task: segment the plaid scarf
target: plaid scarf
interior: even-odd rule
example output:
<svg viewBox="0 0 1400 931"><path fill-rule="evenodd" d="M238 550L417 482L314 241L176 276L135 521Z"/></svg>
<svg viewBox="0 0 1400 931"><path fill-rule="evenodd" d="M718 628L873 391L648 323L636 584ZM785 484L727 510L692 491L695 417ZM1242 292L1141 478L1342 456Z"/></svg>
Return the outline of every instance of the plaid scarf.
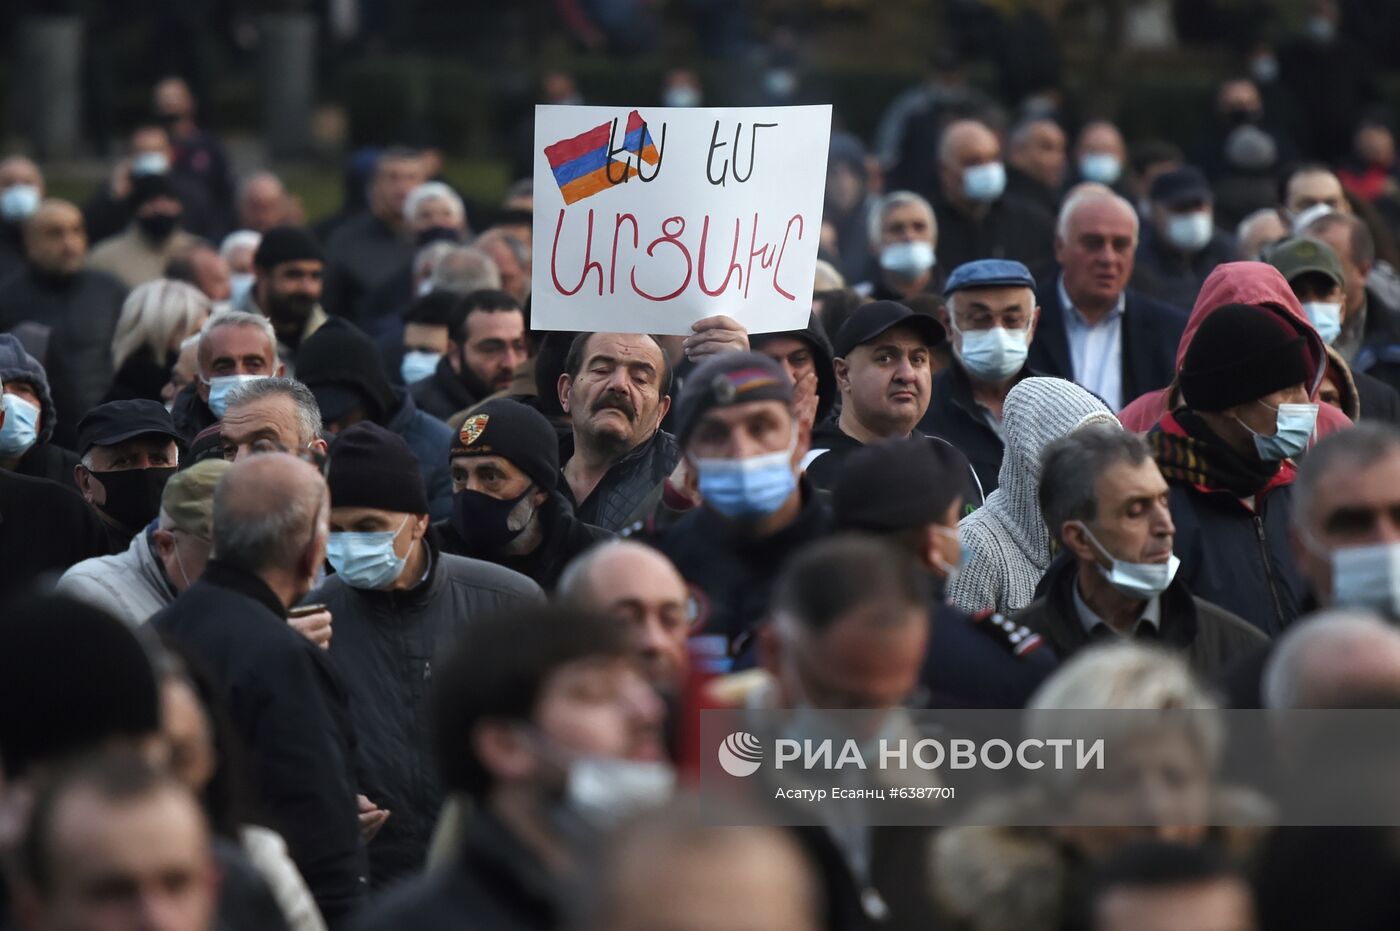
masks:
<svg viewBox="0 0 1400 931"><path fill-rule="evenodd" d="M1257 494L1264 489L1279 471L1281 463L1277 461L1266 462L1252 455L1242 456L1235 452L1193 412L1180 407L1150 433L1147 438L1162 474L1169 481L1182 482L1212 490L1228 491L1237 497L1249 497ZM1182 432L1171 430L1173 422Z"/></svg>

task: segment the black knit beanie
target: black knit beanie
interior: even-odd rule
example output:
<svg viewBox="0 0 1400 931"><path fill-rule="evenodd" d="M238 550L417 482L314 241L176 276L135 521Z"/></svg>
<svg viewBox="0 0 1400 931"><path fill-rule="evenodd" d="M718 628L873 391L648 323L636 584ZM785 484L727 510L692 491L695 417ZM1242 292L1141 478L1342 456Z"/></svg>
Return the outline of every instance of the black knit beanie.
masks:
<svg viewBox="0 0 1400 931"><path fill-rule="evenodd" d="M547 419L531 407L507 398L491 399L476 406L465 420L451 448L450 456L499 456L523 471L542 491L553 492L557 485L560 467L557 435Z"/></svg>
<svg viewBox="0 0 1400 931"><path fill-rule="evenodd" d="M330 447L326 478L333 507L363 507L409 514L426 514L430 510L418 462L404 440L396 434L371 422L362 421L343 430Z"/></svg>
<svg viewBox="0 0 1400 931"><path fill-rule="evenodd" d="M282 263L296 261L324 261L324 255L319 244L311 232L301 227L291 226L281 226L269 230L262 235L259 245L254 255L254 266L264 269L271 269Z"/></svg>
<svg viewBox="0 0 1400 931"><path fill-rule="evenodd" d="M1192 339L1178 377L1183 399L1190 408L1197 411L1216 412L1262 398L1275 391L1309 381L1312 370L1304 337L1270 309L1246 304L1226 304L1211 312L1202 323Z"/></svg>

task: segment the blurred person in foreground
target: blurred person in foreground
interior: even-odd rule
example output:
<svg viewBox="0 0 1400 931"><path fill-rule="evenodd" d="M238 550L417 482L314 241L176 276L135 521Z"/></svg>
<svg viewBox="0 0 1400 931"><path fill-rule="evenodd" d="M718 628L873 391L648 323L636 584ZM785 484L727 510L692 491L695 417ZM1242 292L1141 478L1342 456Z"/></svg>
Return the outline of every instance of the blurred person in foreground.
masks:
<svg viewBox="0 0 1400 931"><path fill-rule="evenodd" d="M470 638L471 625L478 617L544 600L539 588L527 578L492 564L441 553L429 533L428 504L415 459L401 438L369 422L348 427L331 446L325 474L331 502L327 560L336 572L305 597L306 604L323 605L334 619L329 655L345 678L356 742L356 766L364 791L387 816L369 848L372 885L380 889L421 868L444 793L433 775L428 741L416 726L427 714L425 683L432 679L433 668L459 639Z"/></svg>
<svg viewBox="0 0 1400 931"><path fill-rule="evenodd" d="M1176 929L1210 929L1214 931L1255 931L1262 926L1257 921L1253 890L1245 873L1217 851L1178 844L1149 842L1125 848L1095 871L1089 882L1086 903L1087 931L1172 931Z"/></svg>
<svg viewBox="0 0 1400 931"><path fill-rule="evenodd" d="M1139 842L1156 841L1217 849L1234 856L1247 853L1258 838L1257 828L1210 826L1261 824L1268 811L1257 797L1214 785L1224 736L1217 704L1181 658L1164 650L1129 641L1091 647L1062 665L1035 694L1025 723L1029 735L1047 727L1060 736L1071 725L1113 742L1113 772L1063 770L1025 793L992 798L973 816L981 825L947 828L934 840L933 886L943 912L975 929L1067 927L1073 898L1097 864L1111 864L1120 851ZM1101 714L1128 710L1177 712L1170 717ZM1069 718L1065 710L1101 713ZM1021 827L1029 816L1046 827Z"/></svg>
<svg viewBox="0 0 1400 931"><path fill-rule="evenodd" d="M674 805L630 823L615 835L598 867L579 927L588 931L643 931L663 927L677 931L745 931L759 927L768 931L815 931L822 927L823 895L808 861L785 832L767 826L716 826L693 803Z"/></svg>
<svg viewBox="0 0 1400 931"><path fill-rule="evenodd" d="M453 853L441 866L385 895L353 926L359 931L383 929L457 929L466 924L512 931L549 931L559 926L568 902L578 900L582 869L598 856L602 834L628 815L668 799L674 778L669 766L661 761L661 703L635 669L625 631L612 619L558 607L537 607L480 618L434 677L431 702L432 738L445 789L465 796L472 804L455 828L461 833Z"/></svg>

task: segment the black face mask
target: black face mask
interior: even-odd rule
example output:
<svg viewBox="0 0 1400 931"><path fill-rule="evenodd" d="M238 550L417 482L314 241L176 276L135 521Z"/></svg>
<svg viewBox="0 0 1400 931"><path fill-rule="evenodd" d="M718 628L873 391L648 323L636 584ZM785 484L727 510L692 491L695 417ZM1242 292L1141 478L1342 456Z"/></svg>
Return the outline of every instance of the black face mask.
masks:
<svg viewBox="0 0 1400 931"><path fill-rule="evenodd" d="M162 493L167 481L178 470L174 467L158 467L136 470L124 470L89 473L105 488L106 498L100 509L127 529L138 530L155 518L159 511Z"/></svg>
<svg viewBox="0 0 1400 931"><path fill-rule="evenodd" d="M510 513L523 498L534 490L532 486L520 495L512 499L500 499L472 490L465 490L454 494L451 524L472 551L498 553L513 541L526 529L511 530L507 523Z"/></svg>
<svg viewBox="0 0 1400 931"><path fill-rule="evenodd" d="M155 214L136 218L136 223L143 236L154 243L163 243L173 234L180 219L178 215L164 214Z"/></svg>
<svg viewBox="0 0 1400 931"><path fill-rule="evenodd" d="M421 248L432 243L440 241L444 242L457 243L461 241L461 232L455 227L429 227L417 233L415 237L415 244L417 248Z"/></svg>

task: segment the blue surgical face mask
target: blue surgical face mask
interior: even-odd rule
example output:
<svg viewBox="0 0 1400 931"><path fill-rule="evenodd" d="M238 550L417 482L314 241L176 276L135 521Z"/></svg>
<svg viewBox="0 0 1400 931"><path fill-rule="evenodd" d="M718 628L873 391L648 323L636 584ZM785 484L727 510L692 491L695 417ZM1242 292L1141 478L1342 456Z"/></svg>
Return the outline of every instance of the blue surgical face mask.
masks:
<svg viewBox="0 0 1400 931"><path fill-rule="evenodd" d="M400 373L405 385L412 384L434 374L442 354L416 350L405 352L402 360Z"/></svg>
<svg viewBox="0 0 1400 931"><path fill-rule="evenodd" d="M236 307L240 305L251 290L256 277L251 273L232 273L230 277L230 303Z"/></svg>
<svg viewBox="0 0 1400 931"><path fill-rule="evenodd" d="M408 521L407 515L396 530L377 532L333 532L329 534L326 551L328 560L345 583L356 589L367 590L385 589L393 583L403 571L407 558L398 556L395 549L395 540Z"/></svg>
<svg viewBox="0 0 1400 931"><path fill-rule="evenodd" d="M1301 305L1308 318L1326 344L1331 345L1339 335L1341 330L1341 304L1332 302L1306 302Z"/></svg>
<svg viewBox="0 0 1400 931"><path fill-rule="evenodd" d="M984 330L959 331L954 322L953 331L961 335L961 347L957 353L967 371L975 377L987 382L1001 382L1012 377L1024 367L1028 354L1028 330L1010 330L1000 327Z"/></svg>
<svg viewBox="0 0 1400 931"><path fill-rule="evenodd" d="M1112 186L1121 176L1122 165L1118 157L1110 153L1087 153L1079 158L1079 173L1083 179Z"/></svg>
<svg viewBox="0 0 1400 931"><path fill-rule="evenodd" d="M1332 577L1332 602L1339 607L1365 608L1378 611L1393 619L1400 618L1400 543L1379 543L1335 548L1330 553Z"/></svg>
<svg viewBox="0 0 1400 931"><path fill-rule="evenodd" d="M1005 168L1001 162L991 162L966 168L963 172L964 196L973 201L989 202L998 199L1004 191L1006 182Z"/></svg>
<svg viewBox="0 0 1400 931"><path fill-rule="evenodd" d="M700 459L696 462L699 491L705 503L724 516L734 519L758 519L772 514L787 501L798 484L792 460L797 437L795 432L787 450L740 459Z"/></svg>
<svg viewBox="0 0 1400 931"><path fill-rule="evenodd" d="M236 388L245 383L267 377L262 375L245 375L217 376L211 379L200 378L209 386L208 406L217 419L222 419L227 410L229 396Z"/></svg>
<svg viewBox="0 0 1400 931"><path fill-rule="evenodd" d="M894 274L912 278L917 278L935 265L935 253L931 244L924 241L894 242L882 248L879 259L881 268Z"/></svg>
<svg viewBox="0 0 1400 931"><path fill-rule="evenodd" d="M1167 219L1166 237L1171 244L1180 251L1190 253L1198 252L1208 244L1213 232L1213 220L1211 212L1198 210L1187 213L1173 215Z"/></svg>
<svg viewBox="0 0 1400 931"><path fill-rule="evenodd" d="M13 184L0 193L0 215L6 222L17 224L26 220L36 212L40 201L40 196L37 187L27 184Z"/></svg>
<svg viewBox="0 0 1400 931"><path fill-rule="evenodd" d="M3 404L5 415L3 428L0 428L0 456L12 457L24 455L37 441L37 423L41 412L40 408L22 398L12 394L3 394Z"/></svg>
<svg viewBox="0 0 1400 931"><path fill-rule="evenodd" d="M1277 428L1273 435L1267 436L1257 433L1236 417L1236 421L1252 434L1259 458L1263 461L1276 461L1297 456L1305 450L1313 432L1318 414L1318 405L1314 403L1281 404L1275 409L1261 401L1255 402L1277 412Z"/></svg>

